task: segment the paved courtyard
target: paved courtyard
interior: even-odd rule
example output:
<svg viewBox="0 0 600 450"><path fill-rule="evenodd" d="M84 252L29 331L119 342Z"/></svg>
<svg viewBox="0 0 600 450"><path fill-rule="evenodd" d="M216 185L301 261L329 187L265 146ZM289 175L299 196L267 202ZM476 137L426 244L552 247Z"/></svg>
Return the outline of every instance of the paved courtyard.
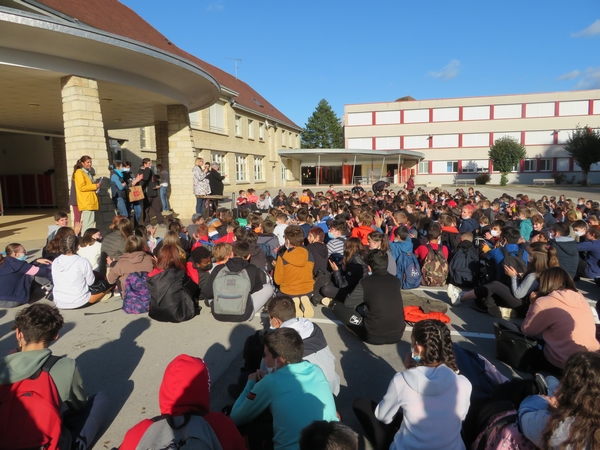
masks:
<svg viewBox="0 0 600 450"><path fill-rule="evenodd" d="M193 320L180 324L170 324L153 321L145 314L137 316L127 315L120 311L121 297L114 297L88 309L62 312L67 322L59 339L51 347L55 354L76 358L89 392L106 391L112 403L108 420L96 448L111 448L119 445L126 431L141 419L158 415L158 390L165 367L176 355L183 353L203 357L210 368L212 383L212 409L218 409L234 401L227 395L227 386L236 380L241 366L241 353L245 338L266 325L265 316L256 316L252 322L239 324L221 323L214 320L206 308ZM343 420L357 431L361 430L351 410L352 401L359 396L368 396L376 400L381 399L394 372L404 369L402 362L409 349L410 327L405 333L403 340L397 345L375 346L364 344L333 319L332 311L319 307L314 320L320 325L337 360L337 369L342 379L342 387L338 400ZM493 335L493 318L475 311L466 304L449 309L453 339L468 348L480 352L494 363L507 376L518 375L496 359ZM12 213L0 218L0 246L16 241L24 244L32 257L38 253L45 240L45 227L52 222L52 213L45 210L32 215ZM600 188L541 187L511 186L505 188L480 186L481 190L491 199L504 192L514 195L519 192L535 197L565 193L569 198L583 197L600 200ZM0 354L5 355L17 345L11 326L15 314L20 308L0 311ZM600 292L594 284L584 280L577 284L593 306ZM447 301L445 290L421 288L411 292Z"/></svg>

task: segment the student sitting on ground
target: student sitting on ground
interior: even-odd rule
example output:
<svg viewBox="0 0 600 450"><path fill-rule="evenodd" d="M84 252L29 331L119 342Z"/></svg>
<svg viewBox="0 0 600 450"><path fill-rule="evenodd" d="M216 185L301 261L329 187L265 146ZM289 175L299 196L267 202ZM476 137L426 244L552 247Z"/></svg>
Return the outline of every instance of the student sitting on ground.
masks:
<svg viewBox="0 0 600 450"><path fill-rule="evenodd" d="M129 275L136 272L147 273L151 272L154 267L154 261L151 255L145 252L146 243L142 237L134 235L129 237L126 241L125 248L125 252L111 270L108 275L107 279L110 284L114 284L119 280L122 293L125 289L125 281Z"/></svg>
<svg viewBox="0 0 600 450"><path fill-rule="evenodd" d="M217 266L225 264L228 261L232 254L232 245L228 243L219 243L214 245L212 252L212 257L214 261L214 265L210 271L212 273Z"/></svg>
<svg viewBox="0 0 600 450"><path fill-rule="evenodd" d="M230 416L238 427L242 435L247 437L251 448L257 448L255 444L272 441L275 450L293 449L297 448L301 430L315 420L338 421L333 394L321 369L307 361L303 361L304 345L301 337L296 330L289 328L281 328L266 335L264 339L264 354L267 372L257 371L249 376L245 389L233 406ZM262 413L266 411L272 413L269 419Z"/></svg>
<svg viewBox="0 0 600 450"><path fill-rule="evenodd" d="M140 448L170 448L174 441L188 439L188 443L201 440L212 448L220 448L224 450L245 450L246 446L244 440L231 419L222 413L210 411L210 374L203 359L181 354L175 358L166 368L159 392L160 417L155 419L144 419L127 432L119 450L134 450ZM169 425L168 420L172 420L173 426Z"/></svg>
<svg viewBox="0 0 600 450"><path fill-rule="evenodd" d="M351 233L351 237L359 238L364 246L368 246L368 235L374 231L372 227L374 216L369 212L362 212L357 217L359 226L353 228Z"/></svg>
<svg viewBox="0 0 600 450"><path fill-rule="evenodd" d="M315 421L303 429L300 436L299 447L300 450L358 450L358 435L348 426L339 422Z"/></svg>
<svg viewBox="0 0 600 450"><path fill-rule="evenodd" d="M344 302L347 296L354 290L357 285L368 273L367 265L364 261L364 248L359 238L349 238L345 244L343 256L341 264L337 264L331 257L329 261L330 266L333 272L333 281L321 288L320 292L326 298L330 298L339 301Z"/></svg>
<svg viewBox="0 0 600 450"><path fill-rule="evenodd" d="M580 253L584 255L584 259L580 259L578 270L578 276L593 279L600 277L600 227L590 227L587 231L585 235L586 240L577 244L577 248Z"/></svg>
<svg viewBox="0 0 600 450"><path fill-rule="evenodd" d="M51 261L41 258L37 260L33 264L26 262L27 254L25 249L21 244L13 243L6 246L5 250L0 257L0 308L12 308L28 302L36 285L44 285L49 286L51 274Z"/></svg>
<svg viewBox="0 0 600 450"><path fill-rule="evenodd" d="M79 256L77 252L79 247L79 238L73 234L62 238L60 249L61 255L52 262L53 299L58 309L74 309L98 303L106 295L111 293L112 287L108 282L99 275L95 275L88 260Z"/></svg>
<svg viewBox="0 0 600 450"><path fill-rule="evenodd" d="M197 283L200 289L200 299L206 299L205 294L207 282L210 276L210 272L213 266L212 261L212 256L211 252L208 248L200 246L192 251L190 259L186 265L186 274L196 283Z"/></svg>
<svg viewBox="0 0 600 450"><path fill-rule="evenodd" d="M76 235L75 231L71 228L67 226L60 228L56 233L54 237L42 250L42 258L52 261L60 256L60 245L63 238L70 235Z"/></svg>
<svg viewBox="0 0 600 450"><path fill-rule="evenodd" d="M427 230L427 243L416 248L414 252L421 266L422 274L422 284L428 286L441 286L445 285L447 280L449 271L448 260L449 253L448 248L440 243L441 227L438 223L432 223Z"/></svg>
<svg viewBox="0 0 600 450"><path fill-rule="evenodd" d="M4 358L0 363L0 384L14 383L31 377L46 364L54 363L48 371L55 384L60 398L60 413L63 419L63 427L60 437L59 448L84 450L92 447L108 413L109 400L102 391L89 398L84 388L80 373L75 360L67 357L55 358L48 346L57 339L65 320L55 307L47 304L37 303L22 310L16 315L13 327L15 331L19 351ZM19 434L36 433L37 429L27 429L21 424L16 424ZM2 441L0 436L0 446Z"/></svg>
<svg viewBox="0 0 600 450"><path fill-rule="evenodd" d="M54 238L59 228L68 226L68 214L62 211L59 211L54 214L54 219L55 225L48 225L48 234L47 238L46 243L47 244Z"/></svg>
<svg viewBox="0 0 600 450"><path fill-rule="evenodd" d="M212 271L206 285L205 292L205 297L213 300L211 304L213 316L220 321L240 322L250 320L260 310L273 294L273 288L267 281L265 272L249 262L250 256L250 244L243 242L235 242L232 246L232 254L225 264L216 266Z"/></svg>
<svg viewBox="0 0 600 450"><path fill-rule="evenodd" d="M401 283L399 279L387 271L388 264L386 251L381 250L373 250L367 256L368 268L373 274L362 279L343 302L333 301L330 306L337 318L341 321L362 340L368 343L377 345L395 343L401 340L406 324L404 318L404 311L401 290Z"/></svg>
<svg viewBox="0 0 600 450"><path fill-rule="evenodd" d="M578 268L580 261L577 242L569 234L569 226L565 223L555 223L550 226L550 245L556 249L560 266L567 271L574 280L577 276Z"/></svg>
<svg viewBox="0 0 600 450"><path fill-rule="evenodd" d="M88 260L92 266L92 270L98 271L101 257L101 244L102 236L100 230L93 228L88 228L81 239L78 254Z"/></svg>

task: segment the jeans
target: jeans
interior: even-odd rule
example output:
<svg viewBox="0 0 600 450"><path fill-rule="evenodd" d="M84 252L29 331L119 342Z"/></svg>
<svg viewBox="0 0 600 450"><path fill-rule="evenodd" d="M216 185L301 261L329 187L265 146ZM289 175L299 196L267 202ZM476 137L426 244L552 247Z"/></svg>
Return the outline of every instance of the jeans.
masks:
<svg viewBox="0 0 600 450"><path fill-rule="evenodd" d="M167 196L167 192L168 186L161 186L159 192L162 205L162 210L165 211L169 211L169 205Z"/></svg>
<svg viewBox="0 0 600 450"><path fill-rule="evenodd" d="M205 199L197 197L196 198L196 212L197 214L201 214L204 216L203 208Z"/></svg>
<svg viewBox="0 0 600 450"><path fill-rule="evenodd" d="M134 213L134 221L136 226L140 224L140 219L142 212L142 201L135 201L137 202L132 202Z"/></svg>
<svg viewBox="0 0 600 450"><path fill-rule="evenodd" d="M130 214L127 208L126 203L124 198L120 197L114 197L113 200L117 209L118 209L119 214L129 218Z"/></svg>

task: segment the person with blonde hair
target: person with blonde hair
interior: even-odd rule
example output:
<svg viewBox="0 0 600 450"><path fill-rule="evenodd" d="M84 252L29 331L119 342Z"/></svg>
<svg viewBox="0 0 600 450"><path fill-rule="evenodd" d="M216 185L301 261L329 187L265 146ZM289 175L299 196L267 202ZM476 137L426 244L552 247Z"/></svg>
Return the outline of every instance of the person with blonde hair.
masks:
<svg viewBox="0 0 600 450"><path fill-rule="evenodd" d="M205 199L200 196L205 196L211 193L208 179L206 178L209 171L205 166L203 158L199 157L195 159L195 164L192 170L193 176L193 192L196 197L196 213L204 215L204 205Z"/></svg>

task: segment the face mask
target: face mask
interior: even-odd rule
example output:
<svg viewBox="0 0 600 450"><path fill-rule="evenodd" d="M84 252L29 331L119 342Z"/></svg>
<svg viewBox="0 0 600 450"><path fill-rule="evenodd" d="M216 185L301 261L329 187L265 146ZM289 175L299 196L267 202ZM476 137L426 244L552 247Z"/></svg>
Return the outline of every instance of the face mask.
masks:
<svg viewBox="0 0 600 450"><path fill-rule="evenodd" d="M415 355L416 346L415 348L411 348L411 356L413 360L417 363L419 362L421 358L420 355Z"/></svg>
<svg viewBox="0 0 600 450"><path fill-rule="evenodd" d="M580 237L583 236L584 236L585 232L586 231L575 231L575 234Z"/></svg>
<svg viewBox="0 0 600 450"><path fill-rule="evenodd" d="M490 232L493 237L497 237L499 233L498 232L497 230L492 229Z"/></svg>
<svg viewBox="0 0 600 450"><path fill-rule="evenodd" d="M277 369L276 365L275 367L268 367L267 365L266 370L267 368L267 373L270 374L274 373Z"/></svg>
<svg viewBox="0 0 600 450"><path fill-rule="evenodd" d="M578 203L579 206L582 206L584 204L582 203Z"/></svg>
<svg viewBox="0 0 600 450"><path fill-rule="evenodd" d="M130 172L130 168L123 168L122 171L125 172Z"/></svg>
<svg viewBox="0 0 600 450"><path fill-rule="evenodd" d="M555 238L555 233L550 233L550 238L553 239Z"/></svg>
<svg viewBox="0 0 600 450"><path fill-rule="evenodd" d="M370 271L368 271L368 275L371 276L372 274L372 272Z"/></svg>
<svg viewBox="0 0 600 450"><path fill-rule="evenodd" d="M25 254L21 255L20 257L16 258L17 260L21 261L25 261L27 257L26 256Z"/></svg>
<svg viewBox="0 0 600 450"><path fill-rule="evenodd" d="M330 230L328 233L328 237L331 239L335 239L335 237L331 232Z"/></svg>
<svg viewBox="0 0 600 450"><path fill-rule="evenodd" d="M210 271L212 269L213 265L212 263L211 263L207 265L202 268L202 269L206 271Z"/></svg>
<svg viewBox="0 0 600 450"><path fill-rule="evenodd" d="M484 224L480 224L480 227L483 228L487 225Z"/></svg>

